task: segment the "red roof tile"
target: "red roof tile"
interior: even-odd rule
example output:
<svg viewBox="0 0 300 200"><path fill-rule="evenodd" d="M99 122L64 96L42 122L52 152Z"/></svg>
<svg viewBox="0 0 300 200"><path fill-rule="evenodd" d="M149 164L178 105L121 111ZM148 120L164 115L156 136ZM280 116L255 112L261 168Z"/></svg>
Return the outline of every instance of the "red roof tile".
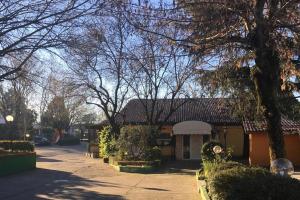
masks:
<svg viewBox="0 0 300 200"><path fill-rule="evenodd" d="M260 122L256 121L252 121L244 120L243 122L243 126L245 133L254 132L262 132L267 131L267 124L265 120ZM300 133L300 122L298 121L294 121L284 118L283 117L281 121L282 129L284 134L289 134Z"/></svg>
<svg viewBox="0 0 300 200"><path fill-rule="evenodd" d="M179 107L176 111L172 113L166 123L173 124L184 121L194 120L201 121L213 124L235 124L233 125L243 124L239 118L233 116L231 110L232 106L230 106L230 99L222 98L193 98L191 99L177 99L173 100L174 107ZM151 107L151 100L140 99L132 99L128 103L121 112L123 117L119 117L118 121L122 122L126 124L142 124L147 122L146 112L145 109L145 105ZM158 120L158 123L163 123L168 115L172 102L172 100L168 99L159 99L158 98L154 113L162 112Z"/></svg>

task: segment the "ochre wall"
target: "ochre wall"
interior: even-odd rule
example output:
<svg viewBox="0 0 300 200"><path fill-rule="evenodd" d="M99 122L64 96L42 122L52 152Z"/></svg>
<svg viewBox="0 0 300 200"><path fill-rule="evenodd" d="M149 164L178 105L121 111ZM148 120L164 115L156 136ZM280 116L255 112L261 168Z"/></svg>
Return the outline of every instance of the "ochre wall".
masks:
<svg viewBox="0 0 300 200"><path fill-rule="evenodd" d="M225 140L224 127L222 126L223 127L218 126L220 127L216 127L220 134L218 139L220 140L221 144L225 146L225 143L227 148L231 148L233 150L232 155L238 157L239 157L243 156L244 148L244 132L242 126L227 126L226 129L226 143Z"/></svg>
<svg viewBox="0 0 300 200"><path fill-rule="evenodd" d="M160 149L161 147L161 152L162 156L167 157L174 155L173 151L173 147L171 146L161 146ZM171 135L172 133L172 126L168 125L164 125L166 126L162 126L160 130L162 132L160 133L167 134Z"/></svg>
<svg viewBox="0 0 300 200"><path fill-rule="evenodd" d="M169 134L171 135L173 126L169 125L164 125L166 126L162 126L160 130L162 133Z"/></svg>
<svg viewBox="0 0 300 200"><path fill-rule="evenodd" d="M261 133L249 134L250 149L249 150L249 161L251 165L269 166L270 159L269 156L268 141L267 134L262 132ZM287 158L288 159L296 166L300 166L300 136L298 135L285 135L284 138L286 150Z"/></svg>
<svg viewBox="0 0 300 200"><path fill-rule="evenodd" d="M227 147L232 148L233 152L232 153L233 156L237 156L238 157L243 156L244 148L244 132L242 127L240 126L233 126L227 128L227 132L226 141Z"/></svg>
<svg viewBox="0 0 300 200"><path fill-rule="evenodd" d="M172 147L170 146L162 146L160 147L162 156L172 156L173 152L172 154Z"/></svg>

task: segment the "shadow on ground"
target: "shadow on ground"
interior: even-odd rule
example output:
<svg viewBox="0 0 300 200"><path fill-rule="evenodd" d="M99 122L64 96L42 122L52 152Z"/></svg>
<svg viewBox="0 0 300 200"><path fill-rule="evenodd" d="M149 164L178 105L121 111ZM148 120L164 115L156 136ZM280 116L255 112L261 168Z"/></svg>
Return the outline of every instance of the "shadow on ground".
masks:
<svg viewBox="0 0 300 200"><path fill-rule="evenodd" d="M64 162L61 160L53 159L40 156L37 156L37 162Z"/></svg>
<svg viewBox="0 0 300 200"><path fill-rule="evenodd" d="M118 195L103 194L88 190L88 188L92 186L113 187L118 187L120 186L109 183L99 181L95 182L91 180L80 177L70 173L61 171L44 169L37 169L32 171L5 177L0 177L0 195L1 199L10 200L21 200L26 199L30 200L39 199L59 199L78 200L101 199L112 199L114 200L125 199Z"/></svg>

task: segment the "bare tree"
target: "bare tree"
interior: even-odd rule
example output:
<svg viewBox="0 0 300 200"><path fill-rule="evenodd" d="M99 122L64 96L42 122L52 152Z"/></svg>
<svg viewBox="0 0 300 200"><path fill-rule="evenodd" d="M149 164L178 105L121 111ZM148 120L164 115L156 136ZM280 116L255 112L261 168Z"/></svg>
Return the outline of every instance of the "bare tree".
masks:
<svg viewBox="0 0 300 200"><path fill-rule="evenodd" d="M68 37L69 31L72 28L74 24L79 23L79 19L84 19L83 17L100 9L104 5L101 2L88 0L34 0L30 1L24 0L4 0L0 2L0 11L1 15L0 20L0 81L14 79L20 76L21 69L31 57L40 49L44 49L53 47L57 48L61 46ZM11 64L13 59L16 64Z"/></svg>
<svg viewBox="0 0 300 200"><path fill-rule="evenodd" d="M71 87L68 83L63 77L59 77L59 75L54 76L54 73L56 74L60 72L53 72L47 75L49 76L44 80L46 80L42 88L41 101L40 107L41 115L42 116L45 111L46 108L49 104L54 98L58 97L62 98L67 111L68 112L69 126L79 123L81 118L86 114L88 110L84 107L85 105L85 98L81 95L76 93L78 92L78 91Z"/></svg>
<svg viewBox="0 0 300 200"><path fill-rule="evenodd" d="M103 111L115 134L118 135L120 130L119 122L117 122L117 116L120 112L129 95L128 90L129 90L128 85L124 79L124 75L128 67L128 63L126 57L127 45L130 38L130 29L124 21L119 15L111 15L101 18L97 16L90 21L93 21L83 28L83 34L76 37L69 44L66 60L69 65L70 69L69 79L72 84L82 95L86 97L86 103L97 106Z"/></svg>
<svg viewBox="0 0 300 200"><path fill-rule="evenodd" d="M136 30L139 36L130 55L132 59L130 62L130 70L129 77L125 79L130 80L129 84L132 92L140 101L143 106L148 125L164 124L176 110L182 106L187 101L177 101L178 98L183 98L188 99L187 84L193 76L196 65L192 58L187 55L182 48L162 37L145 32L143 32ZM174 35L179 34L179 32L176 28L168 26L162 27L158 24L152 24L151 30L155 31L159 29ZM167 100L168 104L161 105L162 99Z"/></svg>

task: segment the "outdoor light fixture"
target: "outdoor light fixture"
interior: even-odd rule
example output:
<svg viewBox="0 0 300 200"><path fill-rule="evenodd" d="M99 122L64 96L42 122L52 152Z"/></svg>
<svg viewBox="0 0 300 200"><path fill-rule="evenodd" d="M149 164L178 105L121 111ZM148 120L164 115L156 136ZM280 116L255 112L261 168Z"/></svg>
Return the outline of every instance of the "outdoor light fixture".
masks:
<svg viewBox="0 0 300 200"><path fill-rule="evenodd" d="M280 159L273 160L271 163L270 167L270 171L275 174L283 176L289 176L293 174L294 172L294 168L292 162L285 158L278 158Z"/></svg>
<svg viewBox="0 0 300 200"><path fill-rule="evenodd" d="M6 121L7 121L10 126L12 122L13 122L14 118L12 115L7 115L6 117ZM9 146L11 152L12 150L13 152L12 145L12 134L9 134L10 144L10 148Z"/></svg>
<svg viewBox="0 0 300 200"><path fill-rule="evenodd" d="M213 147L213 152L216 154L220 154L223 150L221 146L216 145L216 146Z"/></svg>
<svg viewBox="0 0 300 200"><path fill-rule="evenodd" d="M9 122L13 122L14 118L12 115L7 115L6 117L6 121Z"/></svg>
<svg viewBox="0 0 300 200"><path fill-rule="evenodd" d="M25 136L27 138L31 137L29 136L31 135L27 133Z"/></svg>

